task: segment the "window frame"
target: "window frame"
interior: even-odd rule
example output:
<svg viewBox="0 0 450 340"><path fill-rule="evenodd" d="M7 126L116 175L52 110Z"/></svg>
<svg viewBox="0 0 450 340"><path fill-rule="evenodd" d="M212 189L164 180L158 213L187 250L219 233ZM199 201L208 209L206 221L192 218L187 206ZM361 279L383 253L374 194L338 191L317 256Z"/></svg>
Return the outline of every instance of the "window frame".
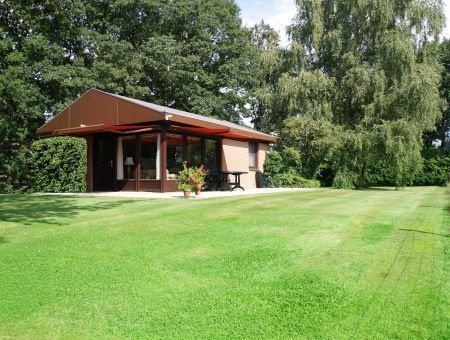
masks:
<svg viewBox="0 0 450 340"><path fill-rule="evenodd" d="M259 147L257 142L250 142L248 143L248 147L249 161L248 159L249 169L252 170L258 170L258 152ZM254 165L251 165L250 162L251 158L251 154L252 144L254 147Z"/></svg>

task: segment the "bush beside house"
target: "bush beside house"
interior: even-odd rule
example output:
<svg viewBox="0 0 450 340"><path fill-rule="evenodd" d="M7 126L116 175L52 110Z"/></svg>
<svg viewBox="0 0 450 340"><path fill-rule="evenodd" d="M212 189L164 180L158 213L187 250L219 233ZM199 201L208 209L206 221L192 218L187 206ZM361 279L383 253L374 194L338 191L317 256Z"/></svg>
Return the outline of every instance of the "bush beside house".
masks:
<svg viewBox="0 0 450 340"><path fill-rule="evenodd" d="M301 156L299 152L293 148L285 147L280 152L274 151L268 153L264 165L264 170L268 183L269 187L280 188L311 188L320 187L320 182L316 180L312 180L306 179L301 176Z"/></svg>
<svg viewBox="0 0 450 340"><path fill-rule="evenodd" d="M34 180L31 184L31 190L35 192L84 192L86 188L87 162L87 145L85 140L81 138L69 137L57 137L38 140L33 143L31 149L31 160L30 169Z"/></svg>

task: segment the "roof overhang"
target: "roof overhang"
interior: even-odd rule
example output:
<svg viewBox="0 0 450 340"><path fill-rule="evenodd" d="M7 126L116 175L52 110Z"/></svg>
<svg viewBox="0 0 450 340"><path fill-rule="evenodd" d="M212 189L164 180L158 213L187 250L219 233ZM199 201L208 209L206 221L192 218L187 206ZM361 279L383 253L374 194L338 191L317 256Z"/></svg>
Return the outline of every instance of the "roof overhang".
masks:
<svg viewBox="0 0 450 340"><path fill-rule="evenodd" d="M56 129L49 135L57 136L68 135L79 136L104 133L109 133L123 135L145 132L155 131L160 129L157 125L111 125L97 124L97 125L74 127L75 128ZM232 133L229 128L217 129L172 125L169 130L170 132L193 133L198 135L220 137L239 140L248 141L256 140L255 138L236 133Z"/></svg>
<svg viewBox="0 0 450 340"><path fill-rule="evenodd" d="M71 128L61 129L57 129L51 132L50 135L60 136L65 135L86 135L103 133L124 134L130 134L151 131L156 130L158 126L152 125L138 125L134 126L126 125L120 125L116 126L112 125L96 124L98 125L84 126L77 127Z"/></svg>
<svg viewBox="0 0 450 340"><path fill-rule="evenodd" d="M205 135L220 136L225 138L272 143L276 143L278 138L237 124L170 108L97 90L92 88L52 119L38 129L38 135L86 135L100 133L126 134L150 131L156 128L156 124L164 122L172 126L175 130Z"/></svg>

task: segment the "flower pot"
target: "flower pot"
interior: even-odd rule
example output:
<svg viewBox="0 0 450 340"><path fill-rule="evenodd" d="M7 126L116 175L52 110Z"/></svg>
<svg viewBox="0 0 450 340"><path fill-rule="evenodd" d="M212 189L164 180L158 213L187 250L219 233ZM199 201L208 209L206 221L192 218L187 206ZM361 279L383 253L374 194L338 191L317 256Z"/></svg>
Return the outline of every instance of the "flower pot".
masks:
<svg viewBox="0 0 450 340"><path fill-rule="evenodd" d="M195 188L195 194L198 195L200 194L202 185L201 184L197 184Z"/></svg>
<svg viewBox="0 0 450 340"><path fill-rule="evenodd" d="M191 193L191 191L185 190L184 192L183 190L184 196L185 197L183 198L188 199Z"/></svg>

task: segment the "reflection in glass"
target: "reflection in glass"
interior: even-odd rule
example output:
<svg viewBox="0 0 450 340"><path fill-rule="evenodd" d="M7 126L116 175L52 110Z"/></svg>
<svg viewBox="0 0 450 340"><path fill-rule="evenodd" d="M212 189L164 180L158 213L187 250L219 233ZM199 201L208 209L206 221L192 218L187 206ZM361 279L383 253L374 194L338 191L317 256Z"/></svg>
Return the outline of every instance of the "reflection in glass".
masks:
<svg viewBox="0 0 450 340"><path fill-rule="evenodd" d="M167 134L167 179L177 179L178 175L181 170L184 159L183 150L183 137L180 135Z"/></svg>
<svg viewBox="0 0 450 340"><path fill-rule="evenodd" d="M205 139L205 159L204 163L206 168L210 173L210 174L214 174L218 172L217 159L217 140Z"/></svg>
<svg viewBox="0 0 450 340"><path fill-rule="evenodd" d="M136 141L135 137L122 137L123 163L123 169L124 179L136 179L135 163L136 165Z"/></svg>
<svg viewBox="0 0 450 340"><path fill-rule="evenodd" d="M159 165L158 140L158 134L154 134L150 135L141 135L141 164L140 179L148 180L152 180L159 179L159 173L158 169Z"/></svg>
<svg viewBox="0 0 450 340"><path fill-rule="evenodd" d="M202 163L202 145L201 138L195 137L187 137L187 159L189 166L200 166Z"/></svg>

